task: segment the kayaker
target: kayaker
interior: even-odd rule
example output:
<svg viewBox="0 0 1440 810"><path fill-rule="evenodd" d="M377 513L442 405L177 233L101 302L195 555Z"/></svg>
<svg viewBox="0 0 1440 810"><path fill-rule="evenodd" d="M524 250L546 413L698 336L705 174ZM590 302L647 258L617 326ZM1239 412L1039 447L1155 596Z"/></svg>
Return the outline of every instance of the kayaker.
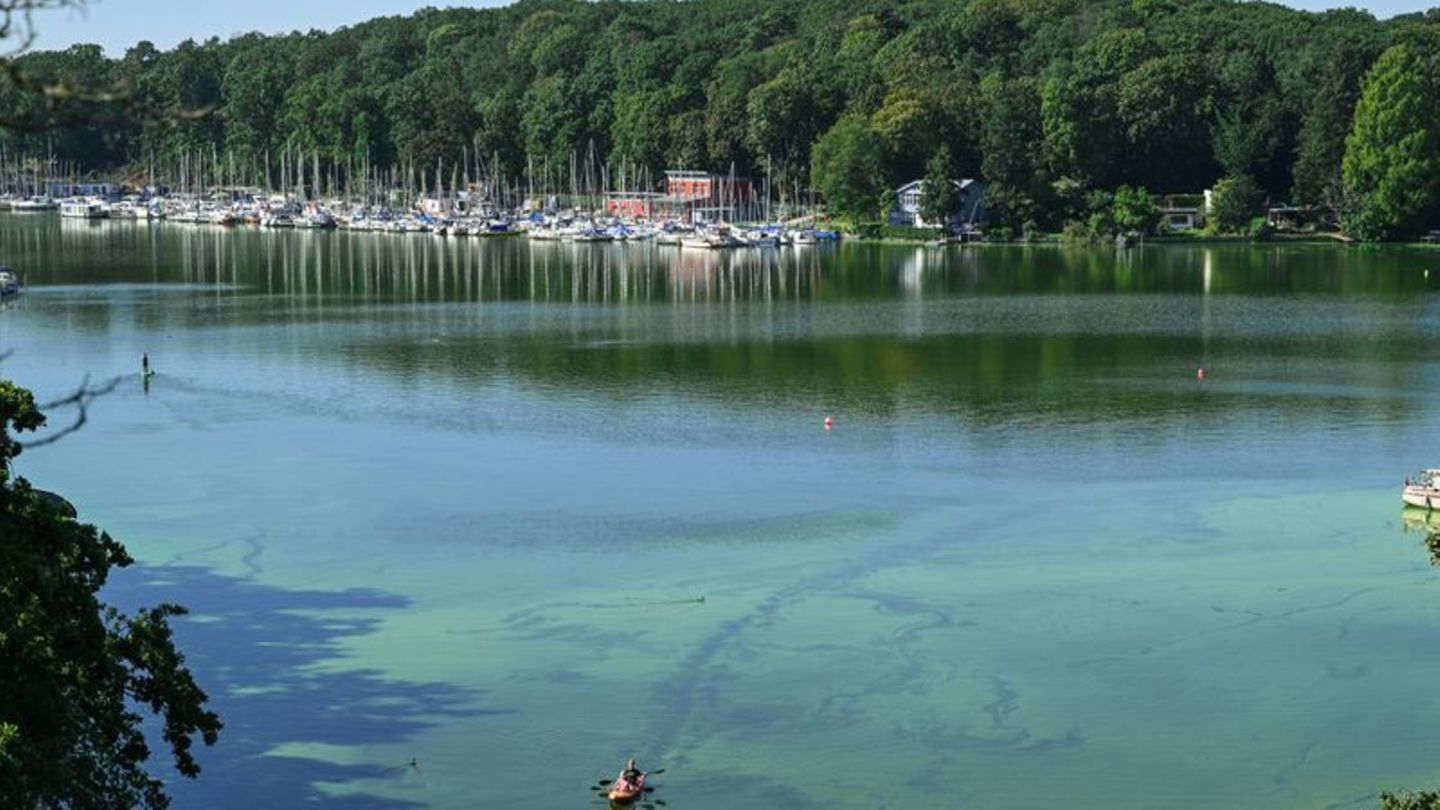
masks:
<svg viewBox="0 0 1440 810"><path fill-rule="evenodd" d="M635 758L630 758L625 769L621 775L622 779L629 784L636 784L643 774L637 767Z"/></svg>

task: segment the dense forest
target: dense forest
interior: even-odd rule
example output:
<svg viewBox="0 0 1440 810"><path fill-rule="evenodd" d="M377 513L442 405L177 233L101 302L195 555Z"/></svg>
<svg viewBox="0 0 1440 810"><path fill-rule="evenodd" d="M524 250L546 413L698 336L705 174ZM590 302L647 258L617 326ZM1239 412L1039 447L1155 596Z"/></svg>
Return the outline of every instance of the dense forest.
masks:
<svg viewBox="0 0 1440 810"><path fill-rule="evenodd" d="M890 187L941 171L985 180L989 216L1003 227L1053 229L1091 217L1118 188L1194 193L1220 184L1243 213L1264 201L1327 207L1362 237L1405 237L1440 224L1440 13L1380 20L1355 9L1312 14L1266 3L1200 0L647 0L525 0L500 9L424 9L411 16L381 18L337 31L186 42L164 52L143 41L115 60L93 45L25 55L18 63L24 77L69 91L41 95L11 84L0 88L0 106L18 121L65 118L68 97L120 87L128 102L99 112L89 107L60 129L9 129L0 140L7 153L50 154L90 172L170 164L186 155L250 179L285 160L314 161L343 174L362 166L396 167L422 177L474 164L515 178L575 165L577 155L643 180L676 166L772 177L775 190L817 188L836 213L878 217ZM134 115L135 109L188 113Z"/></svg>

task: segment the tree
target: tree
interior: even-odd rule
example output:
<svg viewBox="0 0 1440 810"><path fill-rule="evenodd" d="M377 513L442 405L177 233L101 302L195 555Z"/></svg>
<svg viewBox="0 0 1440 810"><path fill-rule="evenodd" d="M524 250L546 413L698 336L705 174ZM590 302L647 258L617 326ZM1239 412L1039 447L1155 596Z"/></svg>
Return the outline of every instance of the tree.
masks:
<svg viewBox="0 0 1440 810"><path fill-rule="evenodd" d="M1263 193L1253 179L1244 175L1223 178L1212 188L1210 208L1207 214L1207 229L1213 233L1235 234L1247 232L1252 220L1260 213L1263 203Z"/></svg>
<svg viewBox="0 0 1440 810"><path fill-rule="evenodd" d="M1426 63L1411 46L1400 44L1385 50L1368 73L1355 112L1353 128L1346 142L1343 171L1346 196L1354 206L1345 223L1347 231L1362 239L1412 237L1434 221L1440 206L1440 122L1434 114L1440 107L1440 88Z"/></svg>
<svg viewBox="0 0 1440 810"><path fill-rule="evenodd" d="M879 157L880 143L863 118L858 116L848 116L841 119L815 143L812 160L812 183L824 196L830 211L836 214L853 218L873 216L876 211L883 182Z"/></svg>
<svg viewBox="0 0 1440 810"><path fill-rule="evenodd" d="M782 179L788 179L789 173L803 167L806 153L815 138L817 118L812 96L806 82L796 68L786 68L774 79L761 85L750 92L746 105L748 142L754 156L773 156Z"/></svg>
<svg viewBox="0 0 1440 810"><path fill-rule="evenodd" d="M133 563L121 544L93 526L75 521L72 508L58 497L36 490L23 478L13 477L11 462L24 450L16 435L41 429L46 420L30 392L0 379L0 595L0 745L0 804L9 807L167 807L163 783L143 770L151 752L141 729L140 707L158 717L178 771L191 779L201 771L190 750L196 738L213 745L222 726L217 716L204 708L207 698L184 665L184 657L174 644L168 620L186 611L167 603L129 615L106 605L96 596L113 570ZM83 406L84 389L76 401Z"/></svg>
<svg viewBox="0 0 1440 810"><path fill-rule="evenodd" d="M1294 182L1293 195L1297 203L1327 206L1337 210L1341 204L1343 188L1341 171L1346 137L1351 129L1364 73L1375 57L1375 52L1364 46L1342 43L1329 59L1321 76L1319 88L1304 116L1299 134L1293 170Z"/></svg>
<svg viewBox="0 0 1440 810"><path fill-rule="evenodd" d="M952 219L960 207L960 203L954 182L952 157L949 148L942 144L927 163L920 206L921 217L928 222L939 224L943 230L948 230Z"/></svg>
<svg viewBox="0 0 1440 810"><path fill-rule="evenodd" d="M1149 234L1155 231L1161 219L1159 204L1155 197L1144 188L1122 186L1115 191L1112 204L1113 221L1119 230L1126 232L1137 232L1141 234Z"/></svg>
<svg viewBox="0 0 1440 810"><path fill-rule="evenodd" d="M986 183L985 202L988 219L992 225L1014 232L1031 227L1044 215L1048 183L1040 163L1043 138L1040 117L1040 101L1034 81L1029 79L1008 79L997 73L991 73L981 82L982 102L986 113L981 126L982 175Z"/></svg>

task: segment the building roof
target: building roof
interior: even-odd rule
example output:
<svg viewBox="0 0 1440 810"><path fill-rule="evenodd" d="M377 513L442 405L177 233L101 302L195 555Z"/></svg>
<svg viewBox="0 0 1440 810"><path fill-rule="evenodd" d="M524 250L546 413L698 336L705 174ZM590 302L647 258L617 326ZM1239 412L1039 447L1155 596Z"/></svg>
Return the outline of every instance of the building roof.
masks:
<svg viewBox="0 0 1440 810"><path fill-rule="evenodd" d="M909 182L899 187L896 191L897 194L902 194L914 190L921 190L926 181L923 179L917 179ZM974 184L978 184L981 181L971 178L964 178L951 181L958 190L965 190Z"/></svg>

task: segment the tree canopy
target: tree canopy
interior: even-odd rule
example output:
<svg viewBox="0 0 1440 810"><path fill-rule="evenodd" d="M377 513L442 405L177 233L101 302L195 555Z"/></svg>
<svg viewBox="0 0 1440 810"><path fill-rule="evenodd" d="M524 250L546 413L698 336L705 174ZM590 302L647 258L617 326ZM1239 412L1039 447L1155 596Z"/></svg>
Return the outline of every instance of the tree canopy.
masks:
<svg viewBox="0 0 1440 810"><path fill-rule="evenodd" d="M1366 237L1413 236L1434 222L1440 205L1440 122L1435 115L1440 106L1440 70L1435 64L1436 55L1423 55L1412 46L1398 44L1385 51L1366 76L1354 116L1353 129L1347 141L1343 163L1345 190L1353 205L1351 229Z"/></svg>
<svg viewBox="0 0 1440 810"><path fill-rule="evenodd" d="M46 420L30 392L0 379L0 803L7 807L167 807L162 781L144 770L151 749L142 731L143 711L154 715L179 773L194 778L200 770L191 750L196 739L213 745L222 726L217 716L205 709L206 695L195 682L173 640L168 620L185 610L167 603L129 615L104 604L97 596L112 570L133 563L121 544L93 526L79 522L66 501L33 488L24 478L13 476L11 462L23 449L17 434L39 430Z"/></svg>

